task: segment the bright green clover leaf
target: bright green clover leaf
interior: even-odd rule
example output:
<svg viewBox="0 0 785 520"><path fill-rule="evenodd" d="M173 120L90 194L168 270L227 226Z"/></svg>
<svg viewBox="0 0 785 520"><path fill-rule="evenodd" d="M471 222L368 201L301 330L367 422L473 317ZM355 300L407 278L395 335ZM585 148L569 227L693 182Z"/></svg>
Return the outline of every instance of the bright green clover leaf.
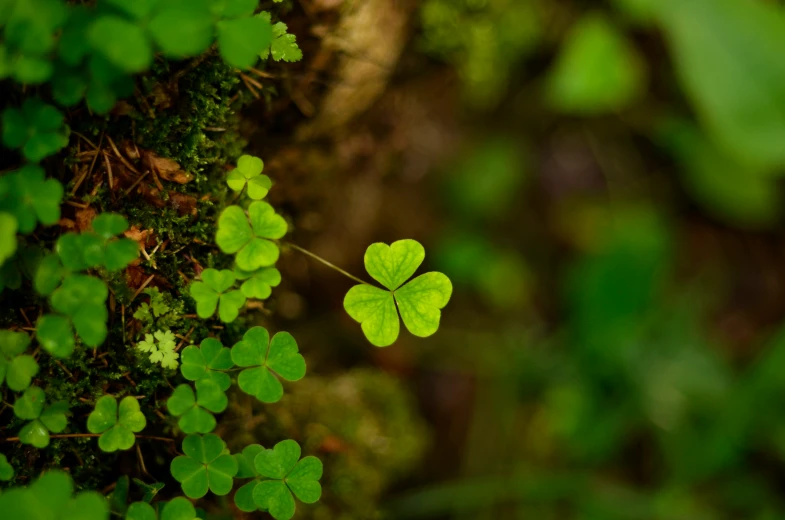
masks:
<svg viewBox="0 0 785 520"><path fill-rule="evenodd" d="M194 520L196 518L196 511L192 503L187 499L183 497L177 497L172 500L164 504L161 509L160 518L156 513L154 508L148 502L134 502L129 506L125 516L125 520Z"/></svg>
<svg viewBox="0 0 785 520"><path fill-rule="evenodd" d="M108 289L105 282L95 277L81 274L72 274L65 279L60 287L53 292L50 299L53 308L69 317L83 342L88 346L95 347L103 343L107 334L108 311L105 304L108 294Z"/></svg>
<svg viewBox="0 0 785 520"><path fill-rule="evenodd" d="M296 62L301 60L303 55L296 42L296 36L287 32L288 28L286 24L282 22L278 22L273 25L273 39L269 48L267 48L259 55L263 59L267 59L271 54L275 61ZM258 16L263 17L269 20L271 15L267 12L261 12Z"/></svg>
<svg viewBox="0 0 785 520"><path fill-rule="evenodd" d="M236 258L237 267L245 271L254 271L259 268L273 265L279 259L279 247L269 239L279 239L287 233L287 223L281 216L276 214L272 206L265 202L259 201L252 203L249 207L247 216L239 206L230 206L224 210L219 218L216 242L224 253L237 253Z"/></svg>
<svg viewBox="0 0 785 520"><path fill-rule="evenodd" d="M102 397L97 401L93 412L89 415L87 423L88 430L92 433L101 434L98 440L99 447L102 451L109 452L120 450L126 450L132 447L135 442L134 433L143 430L146 425L146 418L140 410L139 402L131 396L123 398L118 408L117 400L112 396L107 395Z"/></svg>
<svg viewBox="0 0 785 520"><path fill-rule="evenodd" d="M14 108L7 108L2 115L2 139L4 144L10 148L21 148L25 158L33 162L38 162L48 156L52 155L67 145L68 141L69 130L64 124L64 115L53 106L44 103L38 98L27 98L20 109Z"/></svg>
<svg viewBox="0 0 785 520"><path fill-rule="evenodd" d="M25 333L6 330L0 330L0 384L5 380L7 386L12 390L18 392L24 390L31 385L32 378L38 373L39 367L33 356L23 354L30 342L30 337Z"/></svg>
<svg viewBox="0 0 785 520"><path fill-rule="evenodd" d="M242 191L247 185L248 191L248 196L254 200L259 200L264 198L272 186L272 182L268 176L260 174L263 170L263 161L259 158L248 155L242 155L237 162L237 167L228 174L227 181L227 185L233 190L237 192Z"/></svg>
<svg viewBox="0 0 785 520"><path fill-rule="evenodd" d="M243 485L235 492L234 499L236 505L241 511L248 512L252 512L259 509L253 498L253 492L261 477L254 464L254 460L257 455L264 450L263 446L256 444L245 446L241 453L233 455L238 463L238 471L235 478L242 479L249 478L253 478L253 480Z"/></svg>
<svg viewBox="0 0 785 520"><path fill-rule="evenodd" d="M225 452L225 444L220 437L209 433L203 436L197 435L188 435L181 444L185 456L177 456L170 465L171 474L180 483L186 496L193 499L200 498L206 495L208 489L216 495L221 496L228 494L231 490L233 485L233 478L238 470L238 464L235 458Z"/></svg>
<svg viewBox="0 0 785 520"><path fill-rule="evenodd" d="M357 285L349 290L344 300L344 307L349 315L360 323L367 338L373 345L381 347L391 345L397 338L400 327L398 312L407 328L414 336L425 337L432 335L438 328L442 309L449 301L452 291L452 283L443 273L431 272L421 275L402 286L414 273L426 256L423 247L415 240L400 240L389 246L382 243L371 244L365 254L364 260L367 272L388 289L387 291L367 284Z"/></svg>
<svg viewBox="0 0 785 520"><path fill-rule="evenodd" d="M31 520L109 520L109 507L105 498L97 492L89 491L72 496L74 486L70 476L66 472L52 470L43 474L28 487L13 488L0 495L0 509L3 513L3 518Z"/></svg>
<svg viewBox="0 0 785 520"><path fill-rule="evenodd" d="M214 381L222 391L227 391L231 384L231 377L222 371L231 369L234 365L229 348L225 347L216 338L205 338L198 347L194 346L187 346L182 352L180 369L182 374L187 380L196 381L203 379L208 379Z"/></svg>
<svg viewBox="0 0 785 520"><path fill-rule="evenodd" d="M191 284L189 291L197 304L197 313L200 318L205 319L213 315L218 306L219 316L222 321L227 323L236 319L239 314L239 310L245 303L246 297L238 290L228 290L233 287L236 280L235 274L230 270L218 270L209 267L201 273L202 282L197 281Z"/></svg>
<svg viewBox="0 0 785 520"><path fill-rule="evenodd" d="M257 17L249 17L230 20L223 20L218 23L218 45L221 56L228 64L241 69L246 69L254 65L259 58L260 53L271 44L273 37L272 25L265 19Z"/></svg>
<svg viewBox="0 0 785 520"><path fill-rule="evenodd" d="M67 425L66 413L68 409L67 403L63 401L54 403L44 408L45 396L44 391L39 387L31 386L14 402L14 413L18 418L30 421L19 432L20 441L25 444L29 444L39 449L48 446L50 438L50 431L54 433L62 432Z"/></svg>
<svg viewBox="0 0 785 520"><path fill-rule="evenodd" d="M11 257L15 252L17 248L17 239L16 235L18 230L18 222L15 216L6 212L0 212L0 264L1 264Z"/></svg>
<svg viewBox="0 0 785 520"><path fill-rule="evenodd" d="M216 423L213 413L219 413L224 411L228 404L228 399L217 382L210 379L200 379L195 382L196 390L196 396L190 385L184 384L179 385L167 401L167 407L172 416L179 417L178 425L185 434L197 433L207 433L215 429Z"/></svg>
<svg viewBox="0 0 785 520"><path fill-rule="evenodd" d="M291 381L297 381L305 375L306 369L305 360L299 352L295 339L287 332L279 332L270 340L268 331L264 328L259 326L250 328L244 335L243 339L234 345L231 350L231 356L234 363L241 367L247 367L238 375L238 386L245 392L266 403L273 403L279 401L283 395L283 387L278 377Z"/></svg>
<svg viewBox="0 0 785 520"><path fill-rule="evenodd" d="M0 178L0 210L9 213L15 217L17 221L18 232L27 234L32 232L38 223L49 226L56 223L60 217L60 207L63 196L63 188L61 183L54 179L46 179L43 169L36 165L26 165L21 168Z"/></svg>
<svg viewBox="0 0 785 520"><path fill-rule="evenodd" d="M74 333L71 324L70 320L63 316L54 314L47 314L39 318L36 327L36 336L40 344L53 356L63 358L70 356L74 349L75 345Z"/></svg>
<svg viewBox="0 0 785 520"><path fill-rule="evenodd" d="M278 286L281 282L281 274L276 268L268 267L252 272L243 271L239 269L235 269L235 274L238 280L244 280L240 289L247 298L264 299L268 298L272 292L272 287Z"/></svg>
<svg viewBox="0 0 785 520"><path fill-rule="evenodd" d="M322 475L323 469L321 461L317 457L309 456L298 461L301 453L300 447L294 440L286 440L276 444L274 448L261 451L256 456L254 460L254 467L260 475L271 480L261 480L253 489L253 498L256 506L262 509L267 509L276 520L288 520L294 515L295 505L292 493L300 500L305 503L314 503L321 497L321 486L318 482Z"/></svg>
<svg viewBox="0 0 785 520"><path fill-rule="evenodd" d="M14 471L12 467L4 454L0 454L0 481L8 481L12 479L14 475Z"/></svg>

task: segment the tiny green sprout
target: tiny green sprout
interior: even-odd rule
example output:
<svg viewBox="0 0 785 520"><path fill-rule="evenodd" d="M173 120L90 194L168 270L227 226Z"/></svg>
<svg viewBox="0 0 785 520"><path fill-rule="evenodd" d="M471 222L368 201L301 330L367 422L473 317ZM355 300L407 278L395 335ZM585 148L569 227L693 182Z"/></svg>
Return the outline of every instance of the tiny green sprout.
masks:
<svg viewBox="0 0 785 520"><path fill-rule="evenodd" d="M231 384L231 378L224 371L234 367L229 348L223 346L220 341L214 338L206 338L201 343L199 347L189 346L182 351L180 369L184 378L191 381L197 381L205 379L214 381L222 391L227 391Z"/></svg>
<svg viewBox="0 0 785 520"><path fill-rule="evenodd" d="M132 447L136 441L134 433L142 431L146 425L146 419L140 408L138 401L134 397L128 396L122 399L118 408L117 400L112 396L107 395L102 397L97 401L94 409L88 417L87 428L92 433L101 434L98 440L99 448L105 452L113 452L119 450L126 450Z"/></svg>
<svg viewBox="0 0 785 520"><path fill-rule="evenodd" d="M235 274L229 270L219 270L208 268L201 272L202 282L198 281L191 284L189 291L197 304L197 313L200 318L205 319L213 315L218 306L219 316L222 321L227 323L236 319L239 314L239 309L245 304L246 298L240 290L228 290L233 287L236 280Z"/></svg>
<svg viewBox="0 0 785 520"><path fill-rule="evenodd" d="M221 214L218 221L218 230L216 236L216 242L224 253L237 253L235 260L239 268L245 271L254 271L260 268L273 265L278 259L280 253L277 245L270 240L282 238L287 232L287 222L276 213L270 204L260 201L255 201L249 206L248 215L238 206L229 206Z"/></svg>
<svg viewBox="0 0 785 520"><path fill-rule="evenodd" d="M236 459L227 453L225 442L219 437L209 433L203 436L199 435L189 435L183 440L182 449L185 455L174 458L170 466L170 471L173 477L179 482L186 496L193 499L201 498L207 494L208 489L216 495L221 496L227 495L233 487L233 478L238 470L238 464Z"/></svg>
<svg viewBox="0 0 785 520"><path fill-rule="evenodd" d="M60 217L60 208L64 192L62 184L54 179L46 179L44 170L40 166L28 164L15 171L0 177L0 210L16 217L18 232L27 234L32 232L38 223L48 226L56 224Z"/></svg>
<svg viewBox="0 0 785 520"><path fill-rule="evenodd" d="M148 502L135 502L130 505L125 516L125 520L193 520L197 518L196 514L196 510L191 502L187 499L183 497L177 497L163 504L160 511L160 516L157 516L154 508Z"/></svg>
<svg viewBox="0 0 785 520"><path fill-rule="evenodd" d="M256 486L261 480L262 477L255 467L254 460L257 455L264 450L263 446L255 443L244 448L241 453L233 455L238 463L238 471L235 478L240 479L252 478L253 480L241 486L235 493L234 498L235 504L241 511L248 512L252 512L259 509L253 498L253 492Z"/></svg>
<svg viewBox="0 0 785 520"><path fill-rule="evenodd" d="M244 334L243 339L234 345L231 350L232 361L238 366L246 368L238 375L238 384L241 390L266 403L273 403L279 401L283 395L283 387L278 377L291 381L296 381L304 377L306 370L306 364L303 356L299 353L296 341L289 332L279 332L270 340L269 333L265 328L257 326L250 329Z"/></svg>
<svg viewBox="0 0 785 520"><path fill-rule="evenodd" d="M0 495L0 510L3 518L30 520L109 520L109 507L106 499L99 493L92 491L81 492L73 497L74 485L70 477L65 471L51 470L46 472L26 487L11 488Z"/></svg>
<svg viewBox="0 0 785 520"><path fill-rule="evenodd" d="M108 311L105 304L108 294L108 288L103 281L95 277L82 274L70 274L63 282L61 286L52 293L50 299L53 309L69 317L83 342L90 347L95 347L103 343L107 334Z"/></svg>
<svg viewBox="0 0 785 520"><path fill-rule="evenodd" d="M421 244L413 240L400 240L389 246L382 243L373 244L367 248L364 259L366 269L370 275L389 290L385 290L366 284L356 285L349 290L344 300L344 308L351 317L361 323L364 334L373 345L381 347L392 345L398 337L400 326L398 311L407 328L414 336L425 337L432 335L438 328L442 309L447 305L452 293L452 285L448 277L438 272L430 272L417 277L402 286L415 272L425 258L425 251Z"/></svg>
<svg viewBox="0 0 785 520"><path fill-rule="evenodd" d="M323 472L322 462L317 457L309 456L300 460L301 449L298 443L292 440L285 440L275 445L273 449L268 449L261 451L255 456L254 465L257 472L263 477L269 479L258 482L254 488L252 494L254 502L258 508L267 510L277 520L288 520L294 516L295 510L295 504L292 493L302 502L310 504L318 501L321 495L321 486L319 482Z"/></svg>
<svg viewBox="0 0 785 520"><path fill-rule="evenodd" d="M32 379L39 371L39 367L32 355L23 354L30 342L30 338L25 332L15 332L7 330L0 330L0 385L4 380L9 389L19 392L24 390L30 386Z"/></svg>
<svg viewBox="0 0 785 520"><path fill-rule="evenodd" d="M240 290L247 298L264 299L268 298L272 292L272 287L278 286L281 282L281 273L276 268L268 267L252 272L247 272L240 269L236 268L234 272L238 280L243 280Z"/></svg>
<svg viewBox="0 0 785 520"><path fill-rule="evenodd" d="M55 107L44 103L38 97L26 99L21 108L7 108L2 115L2 142L11 149L21 148L26 159L36 163L60 150L68 144L69 130L64 124L64 115Z"/></svg>
<svg viewBox="0 0 785 520"><path fill-rule="evenodd" d="M10 463L8 462L7 458L4 454L0 454L0 481L8 481L12 479L14 475L14 470Z"/></svg>
<svg viewBox="0 0 785 520"><path fill-rule="evenodd" d="M163 368L176 369L178 366L178 360L179 354L175 351L176 343L174 334L170 330L165 331L159 330L152 334L146 334L144 340L137 343L136 348L144 353L149 354L149 360L153 363L159 363Z"/></svg>
<svg viewBox="0 0 785 520"><path fill-rule="evenodd" d="M14 403L14 413L18 418L30 421L21 430L19 434L20 441L25 444L29 444L37 448L43 448L49 445L50 433L61 433L67 425L66 413L69 409L65 401L56 402L44 408L45 395L43 390L36 386L30 386L25 391Z"/></svg>
<svg viewBox="0 0 785 520"><path fill-rule="evenodd" d="M64 358L70 356L75 347L75 341L73 329L70 320L63 316L55 314L47 314L39 318L36 325L36 337L45 350L55 357Z"/></svg>
<svg viewBox="0 0 785 520"><path fill-rule="evenodd" d="M259 158L248 155L243 155L238 160L237 167L228 174L227 181L227 185L233 190L240 193L247 185L247 192L249 197L254 200L261 200L266 196L272 185L272 182L268 176L261 174L264 166L263 161Z"/></svg>
<svg viewBox="0 0 785 520"><path fill-rule="evenodd" d="M0 211L0 265L16 253L17 245L17 240L18 222L15 216L6 212Z"/></svg>
<svg viewBox="0 0 785 520"><path fill-rule="evenodd" d="M296 42L296 36L287 32L288 28L286 24L282 22L278 22L273 25L273 39L270 46L263 51L260 56L263 59L267 59L271 54L275 61L296 62L301 60L303 55ZM270 13L266 12L262 12L257 16L270 20Z"/></svg>
<svg viewBox="0 0 785 520"><path fill-rule="evenodd" d="M190 385L182 384L177 387L167 401L167 407L171 415L179 418L178 425L185 434L197 433L209 433L216 427L216 420L212 413L219 413L224 411L228 405L228 399L217 382L209 379L201 379L195 382L196 396Z"/></svg>

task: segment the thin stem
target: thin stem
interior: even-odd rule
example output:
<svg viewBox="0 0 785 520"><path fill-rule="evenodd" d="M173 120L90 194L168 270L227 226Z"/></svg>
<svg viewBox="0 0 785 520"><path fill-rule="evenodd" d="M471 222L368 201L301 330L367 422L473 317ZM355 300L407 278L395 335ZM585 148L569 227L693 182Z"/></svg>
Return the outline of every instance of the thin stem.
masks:
<svg viewBox="0 0 785 520"><path fill-rule="evenodd" d="M283 242L288 246L300 252L305 254L327 266L350 278L351 279L365 285L372 285L367 282L360 279L328 261L313 253L295 244L288 242Z"/></svg>
<svg viewBox="0 0 785 520"><path fill-rule="evenodd" d="M49 437L53 439L60 438L79 438L100 437L102 434L82 433L75 434L60 434L50 435ZM163 437L144 435L139 435L135 434L135 437L139 439L145 439L156 440L175 443L175 439ZM7 442L17 442L21 439L18 437L11 437L1 440Z"/></svg>

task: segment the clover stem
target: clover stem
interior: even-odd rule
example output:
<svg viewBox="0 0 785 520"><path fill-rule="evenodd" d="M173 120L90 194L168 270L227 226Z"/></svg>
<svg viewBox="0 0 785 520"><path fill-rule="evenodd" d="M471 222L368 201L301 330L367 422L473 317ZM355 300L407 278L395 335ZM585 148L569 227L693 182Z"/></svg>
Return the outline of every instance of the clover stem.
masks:
<svg viewBox="0 0 785 520"><path fill-rule="evenodd" d="M59 438L77 438L100 437L102 434L84 433L79 433L75 434L60 434L50 435L49 437L54 439ZM143 435L139 435L135 434L135 438L144 439L157 440L169 442L175 442L175 439L163 437ZM1 440L4 442L18 442L20 439L20 437L9 437Z"/></svg>
<svg viewBox="0 0 785 520"><path fill-rule="evenodd" d="M319 256L297 245L289 242L283 242L288 246L300 252L305 254L327 266L350 278L351 279L365 285L371 285L337 266Z"/></svg>

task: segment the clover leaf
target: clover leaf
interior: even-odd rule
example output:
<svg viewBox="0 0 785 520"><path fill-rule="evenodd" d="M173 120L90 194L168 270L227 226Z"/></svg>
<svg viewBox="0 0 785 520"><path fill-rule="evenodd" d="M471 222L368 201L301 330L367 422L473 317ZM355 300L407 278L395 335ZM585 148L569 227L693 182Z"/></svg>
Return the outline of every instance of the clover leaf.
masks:
<svg viewBox="0 0 785 520"><path fill-rule="evenodd" d="M82 270L101 266L110 271L116 271L125 267L138 256L139 248L136 242L128 238L119 238L115 236L124 232L128 227L127 220L120 215L111 213L103 213L95 218L92 223L93 230L84 232L80 234L68 233L61 235L56 244L56 250L59 255L64 266L72 270Z"/></svg>
<svg viewBox="0 0 785 520"><path fill-rule="evenodd" d="M225 347L216 338L206 338L201 343L199 347L189 346L182 351L180 371L185 379L195 381L206 379L214 381L222 391L227 391L231 384L231 378L222 370L228 370L234 367L229 348Z"/></svg>
<svg viewBox="0 0 785 520"><path fill-rule="evenodd" d="M17 240L18 222L15 216L6 212L0 212L0 265L13 256L17 248ZM0 284L0 292L2 289L2 284Z"/></svg>
<svg viewBox="0 0 785 520"><path fill-rule="evenodd" d="M138 401L129 395L120 401L119 410L116 399L112 396L107 395L102 397L97 401L94 409L88 417L87 426L91 433L101 434L98 440L99 447L102 451L109 452L120 450L126 450L132 447L135 442L135 433L143 430L146 425L146 419L140 408Z"/></svg>
<svg viewBox="0 0 785 520"><path fill-rule="evenodd" d="M323 472L323 467L321 461L312 455L299 460L301 452L299 444L291 439L277 443L274 448L261 451L255 456L254 465L256 470L261 476L271 479L258 482L252 491L253 499L257 507L268 510L271 515L277 520L289 520L295 514L295 504L292 494L305 503L315 503L321 497L321 486L319 482Z"/></svg>
<svg viewBox="0 0 785 520"><path fill-rule="evenodd" d="M268 176L261 174L264 166L263 161L259 158L247 155L243 155L238 160L237 167L228 174L227 181L227 185L233 190L237 192L241 191L247 186L249 197L254 200L259 200L264 198L272 186L272 182Z"/></svg>
<svg viewBox="0 0 785 520"><path fill-rule="evenodd" d="M283 238L287 231L286 221L266 202L256 201L249 206L248 215L238 206L229 206L224 210L219 218L216 242L224 253L237 253L236 258L237 267L245 271L253 271L260 268L273 265L279 257L279 247L269 239Z"/></svg>
<svg viewBox="0 0 785 520"><path fill-rule="evenodd" d="M252 272L243 271L239 269L235 269L235 274L238 280L244 280L240 289L247 298L266 299L272 294L272 287L278 286L281 282L281 274L276 268L268 267Z"/></svg>
<svg viewBox="0 0 785 520"><path fill-rule="evenodd" d="M18 232L27 234L33 232L38 222L46 226L56 224L60 217L60 208L64 191L61 183L54 179L46 179L43 168L36 165L26 165L21 168L0 178L0 209L14 216L17 221Z"/></svg>
<svg viewBox="0 0 785 520"><path fill-rule="evenodd" d="M67 425L66 413L69 409L65 401L56 402L44 408L45 395L43 390L36 386L30 386L25 391L14 403L14 413L18 418L30 421L19 432L20 443L32 445L37 448L43 448L49 445L50 432L59 433L63 431Z"/></svg>
<svg viewBox="0 0 785 520"><path fill-rule="evenodd" d="M0 330L0 385L5 380L6 384L11 390L19 392L30 386L32 379L38 372L39 368L38 364L32 356L23 354L30 342L30 337L25 333L6 330Z"/></svg>
<svg viewBox="0 0 785 520"><path fill-rule="evenodd" d="M420 337L430 336L438 329L442 308L446 306L452 294L452 285L448 277L438 272L430 272L417 277L402 286L414 273L425 258L424 248L415 240L400 240L389 246L382 243L371 244L366 251L364 261L366 269L370 275L389 290L384 290L367 284L357 285L350 289L344 298L344 308L351 317L361 323L364 334L373 345L381 347L391 345L398 337L400 326L398 311L407 329L413 334Z"/></svg>
<svg viewBox="0 0 785 520"><path fill-rule="evenodd" d="M107 520L109 516L109 506L106 499L99 493L92 491L82 492L72 497L74 486L73 482L68 474L62 471L50 470L43 474L29 486L13 488L0 495L0 509L4 518L31 520Z"/></svg>
<svg viewBox="0 0 785 520"><path fill-rule="evenodd" d="M226 323L233 321L239 314L239 310L245 303L246 299L240 290L228 290L233 287L236 280L235 274L230 270L218 270L209 267L201 273L202 282L197 281L191 284L189 291L197 304L197 313L200 318L205 319L213 315L218 306L220 320Z"/></svg>
<svg viewBox="0 0 785 520"><path fill-rule="evenodd" d="M12 479L14 475L14 471L11 465L4 454L0 454L0 481L8 481Z"/></svg>
<svg viewBox="0 0 785 520"><path fill-rule="evenodd" d="M215 429L216 423L213 413L219 413L224 411L228 405L228 399L217 382L210 379L201 379L196 381L196 396L189 384L180 384L167 401L167 407L172 416L179 417L178 425L185 434L197 433L207 433Z"/></svg>
<svg viewBox="0 0 785 520"><path fill-rule="evenodd" d="M81 274L72 274L63 280L63 284L51 294L50 301L55 310L69 317L81 339L88 346L95 347L103 343L107 334L108 311L105 304L108 294L108 289L105 282L95 277Z"/></svg>
<svg viewBox="0 0 785 520"><path fill-rule="evenodd" d="M195 499L205 496L209 488L215 495L222 496L227 494L231 491L233 484L233 478L238 470L238 464L235 458L225 452L225 443L220 437L209 433L203 436L199 435L188 435L181 444L185 456L178 456L171 462L170 469L172 476L180 483L184 493L190 498Z"/></svg>
<svg viewBox="0 0 785 520"><path fill-rule="evenodd" d="M68 357L73 352L75 345L74 333L69 319L63 316L55 314L45 314L37 321L36 330L36 336L39 342L52 356L62 358Z"/></svg>
<svg viewBox="0 0 785 520"><path fill-rule="evenodd" d="M296 340L287 332L279 332L270 340L268 331L264 328L259 326L250 329L244 334L243 339L234 345L231 350L231 356L233 361L237 366L246 367L238 376L238 386L245 392L266 403L273 403L279 401L283 395L283 387L278 378L280 377L289 381L297 381L305 375L306 365L303 356L299 354Z"/></svg>
<svg viewBox="0 0 785 520"><path fill-rule="evenodd" d="M20 109L14 108L7 108L2 115L2 139L4 144L10 148L21 148L24 157L33 162L38 162L48 156L52 155L67 145L68 141L69 130L64 124L64 115L55 107L44 103L38 98L27 98Z"/></svg>
<svg viewBox="0 0 785 520"><path fill-rule="evenodd" d="M156 515L155 509L148 502L134 502L129 506L125 516L125 520L193 520L198 517L196 515L196 510L191 502L187 499L183 497L177 497L163 504L160 511L160 516Z"/></svg>
<svg viewBox="0 0 785 520"><path fill-rule="evenodd" d="M264 450L263 446L255 443L244 448L241 453L232 455L238 461L238 471L236 475L237 479L253 478L253 480L243 485L235 492L234 499L236 505L241 511L248 512L253 512L260 508L254 503L253 492L256 486L261 480L261 475L256 469L254 462L255 457Z"/></svg>
<svg viewBox="0 0 785 520"><path fill-rule="evenodd" d="M52 253L45 256L39 262L34 274L33 281L34 287L39 294L48 295L52 293L59 285L65 273L65 271L57 254Z"/></svg>
<svg viewBox="0 0 785 520"><path fill-rule="evenodd" d="M139 24L114 15L106 15L98 18L91 24L87 32L86 36L93 50L116 67L128 73L138 73L147 69L152 62L153 56L153 50L143 27Z"/></svg>
<svg viewBox="0 0 785 520"><path fill-rule="evenodd" d="M273 37L272 26L269 21L258 17L246 17L229 20L223 20L218 23L218 45L221 56L228 64L241 69L246 69L254 65L262 51L270 45Z"/></svg>

